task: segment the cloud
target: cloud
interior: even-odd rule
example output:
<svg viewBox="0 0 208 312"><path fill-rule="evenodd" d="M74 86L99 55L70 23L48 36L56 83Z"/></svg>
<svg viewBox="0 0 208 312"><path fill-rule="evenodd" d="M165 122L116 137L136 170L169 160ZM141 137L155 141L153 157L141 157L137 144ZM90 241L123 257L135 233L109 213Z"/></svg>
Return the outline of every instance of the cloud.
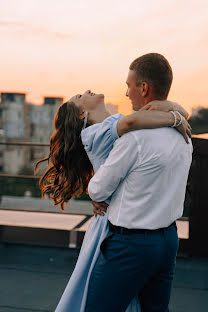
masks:
<svg viewBox="0 0 208 312"><path fill-rule="evenodd" d="M33 24L25 23L21 21L15 20L0 20L0 31L4 31L2 32L8 31L13 33L17 33L19 37L19 35L29 36L34 35L32 36L48 37L54 39L65 40L72 39L73 37L72 33L63 32L52 30L50 30L44 27Z"/></svg>
<svg viewBox="0 0 208 312"><path fill-rule="evenodd" d="M14 27L18 27L21 26L21 27L25 25L23 22L15 20L0 20L0 27L6 27L4 26L12 28Z"/></svg>
<svg viewBox="0 0 208 312"><path fill-rule="evenodd" d="M73 35L69 33L57 32L53 32L53 35L58 39L63 39L61 40L69 39L73 38Z"/></svg>

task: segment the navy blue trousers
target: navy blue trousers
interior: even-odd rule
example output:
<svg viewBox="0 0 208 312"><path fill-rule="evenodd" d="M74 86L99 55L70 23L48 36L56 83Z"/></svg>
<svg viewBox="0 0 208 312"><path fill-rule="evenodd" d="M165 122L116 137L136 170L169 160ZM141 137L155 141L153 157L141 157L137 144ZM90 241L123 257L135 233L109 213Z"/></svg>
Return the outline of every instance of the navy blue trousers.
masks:
<svg viewBox="0 0 208 312"><path fill-rule="evenodd" d="M142 312L169 312L168 307L171 291L179 242L178 238L176 224L171 227L157 231L145 231L144 233L128 234L120 234L109 232L107 236L101 245L101 251L91 274L89 285L85 312L124 312L133 298L138 295L140 302Z"/></svg>

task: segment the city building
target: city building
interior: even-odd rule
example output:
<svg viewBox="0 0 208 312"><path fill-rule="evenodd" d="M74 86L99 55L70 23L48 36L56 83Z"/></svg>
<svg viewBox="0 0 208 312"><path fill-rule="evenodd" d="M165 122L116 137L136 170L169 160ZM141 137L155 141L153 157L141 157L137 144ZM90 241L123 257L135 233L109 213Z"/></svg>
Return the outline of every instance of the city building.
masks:
<svg viewBox="0 0 208 312"><path fill-rule="evenodd" d="M58 109L59 105L63 103L63 98L59 97L44 97L44 104L40 105L29 104L29 141L37 143L49 143L51 135L53 131L53 122L54 116ZM49 148L40 146L38 147L31 147L29 153L30 153L29 158L28 167L34 169L36 162L41 159L46 157L49 152Z"/></svg>
<svg viewBox="0 0 208 312"><path fill-rule="evenodd" d="M25 142L48 143L53 130L53 121L54 115L57 110L59 105L63 102L63 98L57 97L45 97L42 105L36 105L28 103L25 101L26 93L21 93L6 92L1 93L0 112L0 141L5 142ZM34 169L34 166L37 160L46 156L46 148L40 147L19 146L13 145L0 145L0 173L17 174L20 172L24 173L24 169L31 169L31 173Z"/></svg>
<svg viewBox="0 0 208 312"><path fill-rule="evenodd" d="M5 93L1 93L0 116L1 116L0 121L1 121L0 128L0 141L14 142L12 141L19 142L27 140L27 132L25 131L27 126L27 111L25 108L25 93L16 93L9 92ZM24 166L27 161L26 152L25 148L17 148L17 146L7 145L1 145L0 150L0 171L15 174L17 174L20 168Z"/></svg>

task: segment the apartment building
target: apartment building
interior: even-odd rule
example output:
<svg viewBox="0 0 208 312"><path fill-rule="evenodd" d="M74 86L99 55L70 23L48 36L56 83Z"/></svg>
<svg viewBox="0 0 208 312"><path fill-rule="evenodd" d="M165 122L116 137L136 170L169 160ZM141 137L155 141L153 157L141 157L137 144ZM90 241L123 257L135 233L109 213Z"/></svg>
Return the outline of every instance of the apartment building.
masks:
<svg viewBox="0 0 208 312"><path fill-rule="evenodd" d="M59 97L45 97L42 105L35 105L26 102L26 93L21 93L6 92L1 93L0 112L0 140L4 142L27 142L48 143L53 130L53 119L59 105L63 102L63 98ZM25 168L33 170L36 161L46 156L47 148L10 145L0 145L0 173L17 174Z"/></svg>

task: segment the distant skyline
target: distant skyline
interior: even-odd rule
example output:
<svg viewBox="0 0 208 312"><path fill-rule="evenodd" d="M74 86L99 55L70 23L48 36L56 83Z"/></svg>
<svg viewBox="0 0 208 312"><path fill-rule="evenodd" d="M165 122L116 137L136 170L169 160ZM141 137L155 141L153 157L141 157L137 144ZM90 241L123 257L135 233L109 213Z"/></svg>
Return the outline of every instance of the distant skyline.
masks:
<svg viewBox="0 0 208 312"><path fill-rule="evenodd" d="M208 50L208 0L202 0L168 0L151 0L144 2L140 0L113 0L98 1L94 0L21 0L0 0L0 35L1 41L0 64L0 92L26 92L28 101L37 104L42 104L44 96L58 96L67 99L90 88L95 93L104 93L106 103L118 104L120 113L131 113L131 105L126 95L126 79L129 65L133 59L145 53L156 52L163 54L169 61L173 69L174 79L169 98L182 104L190 113L192 107L201 106L208 107L208 64L207 60Z"/></svg>

